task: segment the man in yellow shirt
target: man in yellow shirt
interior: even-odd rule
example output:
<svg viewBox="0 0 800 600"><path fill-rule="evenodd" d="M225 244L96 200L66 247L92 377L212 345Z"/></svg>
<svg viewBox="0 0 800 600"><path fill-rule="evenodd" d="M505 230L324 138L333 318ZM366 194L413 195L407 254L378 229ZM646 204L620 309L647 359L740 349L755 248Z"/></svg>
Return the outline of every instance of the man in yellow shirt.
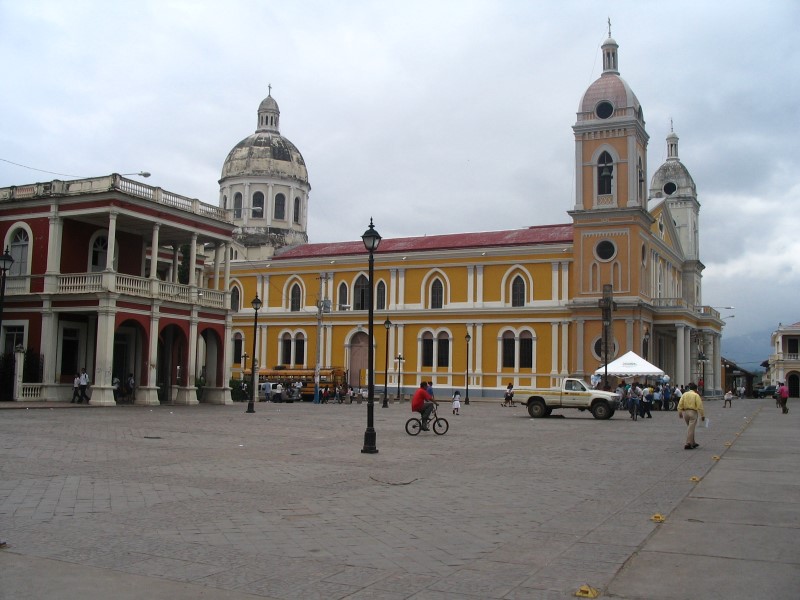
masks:
<svg viewBox="0 0 800 600"><path fill-rule="evenodd" d="M705 420L702 398L697 392L697 385L694 383L689 384L690 390L684 393L681 397L677 407L679 418L685 420L688 428L686 442L684 449L693 449L699 446L695 441L694 435L697 422L698 413L703 421Z"/></svg>

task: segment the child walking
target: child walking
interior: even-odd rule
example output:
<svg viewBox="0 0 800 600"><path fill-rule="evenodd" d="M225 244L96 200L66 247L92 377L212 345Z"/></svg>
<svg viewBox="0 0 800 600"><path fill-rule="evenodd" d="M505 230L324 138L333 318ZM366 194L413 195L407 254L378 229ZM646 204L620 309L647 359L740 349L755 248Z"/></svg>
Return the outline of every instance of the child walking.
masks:
<svg viewBox="0 0 800 600"><path fill-rule="evenodd" d="M461 403L460 391L456 390L453 395L453 404L452 406L454 415L459 415L459 411Z"/></svg>

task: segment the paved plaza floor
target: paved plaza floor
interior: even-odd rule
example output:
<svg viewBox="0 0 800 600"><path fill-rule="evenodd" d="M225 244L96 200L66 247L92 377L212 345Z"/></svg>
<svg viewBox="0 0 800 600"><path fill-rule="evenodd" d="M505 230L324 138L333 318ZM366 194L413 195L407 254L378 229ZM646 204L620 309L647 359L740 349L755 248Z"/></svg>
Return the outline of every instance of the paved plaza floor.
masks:
<svg viewBox="0 0 800 600"><path fill-rule="evenodd" d="M711 427L698 429L698 450L683 450L685 427L674 412L653 412L653 418L634 422L620 411L609 421L597 421L587 412L563 411L563 417L531 420L524 408L472 402L455 417L444 402L439 413L451 422L446 436L405 434L409 405L374 406L378 454L362 454L367 406L257 403L255 414L245 414L245 406L47 407L0 411L0 537L9 544L0 553L0 596L3 600L194 599L556 599L597 592L603 598L663 600L699 598L797 598L800 590L800 407L783 416L769 399L736 401L731 409L707 402Z"/></svg>

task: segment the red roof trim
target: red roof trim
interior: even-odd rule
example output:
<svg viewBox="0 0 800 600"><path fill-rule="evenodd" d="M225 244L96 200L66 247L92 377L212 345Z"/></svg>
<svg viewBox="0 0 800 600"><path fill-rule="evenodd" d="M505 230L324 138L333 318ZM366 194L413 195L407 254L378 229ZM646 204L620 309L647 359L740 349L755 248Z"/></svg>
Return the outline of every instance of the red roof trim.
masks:
<svg viewBox="0 0 800 600"><path fill-rule="evenodd" d="M478 248L507 247L543 244L571 243L573 239L573 224L561 224L558 225L535 226L524 229L487 232L463 233L388 239L382 240L376 254ZM294 247L275 256L272 260L324 257L332 256L357 255L367 253L361 240L344 242L305 244Z"/></svg>

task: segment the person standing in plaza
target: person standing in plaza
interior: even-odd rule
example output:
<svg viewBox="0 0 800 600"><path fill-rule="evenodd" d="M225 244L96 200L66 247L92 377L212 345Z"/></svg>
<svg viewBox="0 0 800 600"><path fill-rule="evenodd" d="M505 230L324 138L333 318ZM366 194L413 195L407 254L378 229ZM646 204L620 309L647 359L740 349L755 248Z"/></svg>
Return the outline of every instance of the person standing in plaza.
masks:
<svg viewBox="0 0 800 600"><path fill-rule="evenodd" d="M689 385L689 390L683 393L678 404L678 413L679 419L685 420L687 427L687 435L684 449L690 450L699 447L695 440L695 431L699 414L703 422L705 419L702 398L697 392L697 386L694 382Z"/></svg>
<svg viewBox="0 0 800 600"><path fill-rule="evenodd" d="M780 386L778 390L777 394L779 401L783 414L787 414L789 412L787 404L789 396L789 391L788 387L784 381Z"/></svg>
<svg viewBox="0 0 800 600"><path fill-rule="evenodd" d="M461 396L459 390L455 390L453 397L453 405L452 407L454 415L459 415L459 412L461 404Z"/></svg>
<svg viewBox="0 0 800 600"><path fill-rule="evenodd" d="M76 373L74 377L73 384L73 393L71 403L79 403L81 398L80 393L80 374Z"/></svg>
<svg viewBox="0 0 800 600"><path fill-rule="evenodd" d="M732 407L732 402L733 394L732 390L730 390L725 393L724 397L724 401L723 408L728 407Z"/></svg>
<svg viewBox="0 0 800 600"><path fill-rule="evenodd" d="M84 400L89 404L89 398L86 392L89 385L89 377L84 366L81 371L79 378L80 398L78 403L82 403Z"/></svg>

